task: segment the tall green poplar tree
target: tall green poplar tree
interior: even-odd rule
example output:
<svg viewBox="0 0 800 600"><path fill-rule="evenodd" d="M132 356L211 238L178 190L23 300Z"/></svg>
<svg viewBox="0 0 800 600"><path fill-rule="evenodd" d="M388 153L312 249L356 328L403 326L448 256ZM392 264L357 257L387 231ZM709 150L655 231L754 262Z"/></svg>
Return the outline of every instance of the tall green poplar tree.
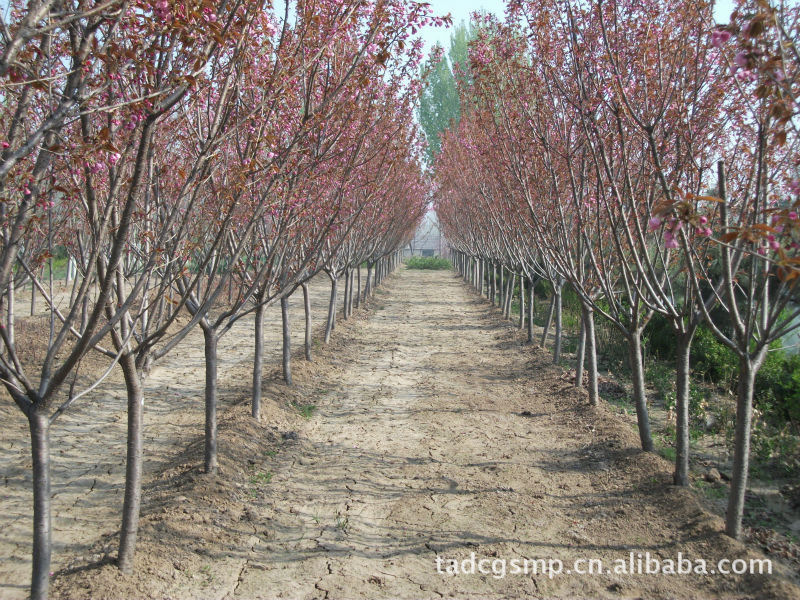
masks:
<svg viewBox="0 0 800 600"><path fill-rule="evenodd" d="M456 27L451 35L450 48L446 56L441 45L433 47L429 60L422 68L427 74L420 102L419 119L428 141L428 159L431 164L434 156L440 151L440 134L451 126L451 122L457 124L460 117L461 110L457 87L457 79L467 73L468 51L468 44L474 36L474 26L462 23Z"/></svg>

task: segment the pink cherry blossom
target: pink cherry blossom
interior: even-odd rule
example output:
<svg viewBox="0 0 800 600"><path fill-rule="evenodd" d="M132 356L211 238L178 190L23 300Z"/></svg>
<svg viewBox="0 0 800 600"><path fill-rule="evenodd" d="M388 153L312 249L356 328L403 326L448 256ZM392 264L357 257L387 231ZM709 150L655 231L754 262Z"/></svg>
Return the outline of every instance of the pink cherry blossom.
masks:
<svg viewBox="0 0 800 600"><path fill-rule="evenodd" d="M714 47L720 48L730 39L731 35L729 31L723 30L715 30L712 34L711 38L711 42Z"/></svg>

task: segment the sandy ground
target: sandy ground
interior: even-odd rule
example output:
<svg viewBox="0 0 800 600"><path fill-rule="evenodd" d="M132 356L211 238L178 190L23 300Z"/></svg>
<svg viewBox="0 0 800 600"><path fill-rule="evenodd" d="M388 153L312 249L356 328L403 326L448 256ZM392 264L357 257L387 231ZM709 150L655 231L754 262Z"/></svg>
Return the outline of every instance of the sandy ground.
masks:
<svg viewBox="0 0 800 600"><path fill-rule="evenodd" d="M544 352L533 349L490 308L448 272L401 271L377 297L368 314L339 327L334 343L317 352L314 364L296 360L294 388L267 381L269 419L254 424L245 401L233 402L221 419L221 466L218 476L205 476L199 471L200 444L149 472L135 574L124 577L113 565L113 537L103 538L56 573L53 595L63 598L573 598L800 598L800 592L785 575L724 576L714 572L719 560L764 558L721 534L722 521L703 510L691 492L670 487L670 464L636 450L636 433L608 407L589 408L584 391L575 389ZM576 559L599 559L611 571L646 553L660 562L679 557L707 560L707 575L652 575L608 571L598 576L567 574ZM507 575L500 578L502 562L483 563L487 573L450 575L437 572L437 555L444 571L450 559L471 561L506 561ZM563 560L565 573L510 574L513 560ZM316 409L306 420L291 405L315 405ZM187 371L175 371L172 378L187 377ZM72 543L63 552L76 553Z"/></svg>
<svg viewBox="0 0 800 600"><path fill-rule="evenodd" d="M53 570L57 571L77 556L89 555L97 542L119 531L124 477L126 411L125 387L120 373L114 373L94 392L78 402L54 424L51 434L52 464ZM202 332L197 328L157 365L146 380L145 403L145 477L154 477L176 461L204 430L203 398L204 364ZM0 475L0 598L12 600L26 597L30 579L31 505L32 500L30 447L27 421L3 391L0 403ZM219 343L220 410L246 394L252 377L253 319L249 317L241 320ZM281 348L280 306L268 308L265 320L265 366L269 371L279 365ZM323 275L311 284L312 313L317 324L324 320L330 291L328 278ZM290 300L290 316L293 320L293 344L298 347L303 343L303 317L302 294L299 290ZM39 298L38 308L44 311L44 302Z"/></svg>

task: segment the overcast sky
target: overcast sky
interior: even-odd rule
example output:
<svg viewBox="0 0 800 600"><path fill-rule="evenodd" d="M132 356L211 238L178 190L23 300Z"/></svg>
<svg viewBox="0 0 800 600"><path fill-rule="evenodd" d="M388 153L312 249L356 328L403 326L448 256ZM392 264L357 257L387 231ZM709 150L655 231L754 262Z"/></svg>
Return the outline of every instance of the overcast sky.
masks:
<svg viewBox="0 0 800 600"><path fill-rule="evenodd" d="M454 26L462 21L469 22L470 14L476 11L485 11L502 17L505 13L505 0L427 0L437 15L451 14ZM446 49L449 48L451 29L428 27L421 32L429 48L438 41ZM717 20L721 22L727 22L733 9L733 0L718 0L716 10Z"/></svg>

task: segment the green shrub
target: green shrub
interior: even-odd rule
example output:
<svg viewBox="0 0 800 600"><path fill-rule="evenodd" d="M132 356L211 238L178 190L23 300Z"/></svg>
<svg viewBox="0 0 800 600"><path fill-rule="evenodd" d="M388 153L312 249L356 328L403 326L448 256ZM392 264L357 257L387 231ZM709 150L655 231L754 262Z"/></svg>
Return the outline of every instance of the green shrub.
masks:
<svg viewBox="0 0 800 600"><path fill-rule="evenodd" d="M452 263L447 259L436 257L411 257L406 260L406 265L409 269L432 270L444 270L452 268Z"/></svg>
<svg viewBox="0 0 800 600"><path fill-rule="evenodd" d="M648 340L648 352L653 356L661 360L672 361L675 359L676 339L675 333L669 320L665 316L655 313L646 327L644 334Z"/></svg>
<svg viewBox="0 0 800 600"><path fill-rule="evenodd" d="M646 368L646 379L648 383L654 387L659 398L665 403L665 407L668 409L674 406L675 394L676 376L674 367L663 362L655 361L651 361Z"/></svg>
<svg viewBox="0 0 800 600"><path fill-rule="evenodd" d="M701 376L727 389L732 389L735 384L735 379L738 372L738 359L734 352L719 342L710 330L705 327L701 326L695 335L691 350L691 363L693 373Z"/></svg>
<svg viewBox="0 0 800 600"><path fill-rule="evenodd" d="M755 379L754 386L755 403L764 414L773 422L782 423L788 420L796 424L800 424L800 355L788 355L782 348L779 341L772 345Z"/></svg>

